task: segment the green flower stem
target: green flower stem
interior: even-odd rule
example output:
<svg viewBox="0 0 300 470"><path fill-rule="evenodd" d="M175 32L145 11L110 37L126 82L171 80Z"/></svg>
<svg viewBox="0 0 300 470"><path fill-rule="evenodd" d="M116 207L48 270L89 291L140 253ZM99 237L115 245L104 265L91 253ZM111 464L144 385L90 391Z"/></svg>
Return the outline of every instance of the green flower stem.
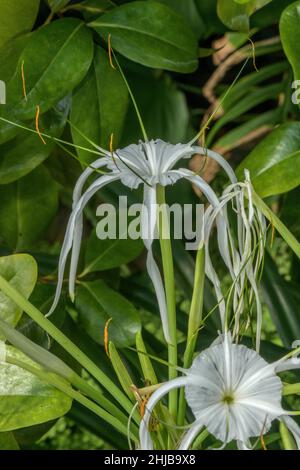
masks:
<svg viewBox="0 0 300 470"><path fill-rule="evenodd" d="M203 243L201 243L197 252L195 271L193 291L191 306L189 314L188 331L186 349L184 355L184 368L188 368L191 366L199 332L201 326L203 310L204 291L205 271L205 247ZM186 403L183 387L180 391L179 400L178 425L183 426L185 421Z"/></svg>
<svg viewBox="0 0 300 470"><path fill-rule="evenodd" d="M283 388L283 396L294 395L292 394L299 395L300 395L300 383L295 383L293 384L285 384Z"/></svg>
<svg viewBox="0 0 300 470"><path fill-rule="evenodd" d="M121 423L117 418L111 415L106 411L92 401L87 398L77 391L74 390L66 381L55 374L44 371L8 355L6 357L6 362L26 370L36 376L41 380L49 384L67 395L81 404L118 430L126 436L127 436L127 428L126 424ZM132 433L131 438L137 442L139 440Z"/></svg>
<svg viewBox="0 0 300 470"><path fill-rule="evenodd" d="M297 450L297 446L295 441L293 437L283 422L280 422L279 429L282 442L282 443L284 450Z"/></svg>
<svg viewBox="0 0 300 470"><path fill-rule="evenodd" d="M168 346L168 360L170 364L177 366L177 340L176 315L175 281L171 242L170 237L170 228L165 206L165 187L158 185L157 188L157 202L161 207L159 214L159 226L160 242L166 295L166 299L168 311L169 328L170 332L171 342ZM176 423L177 415L177 404L178 394L176 390L170 392L169 397L169 411ZM175 367L169 367L169 381L177 377L177 371Z"/></svg>
<svg viewBox="0 0 300 470"><path fill-rule="evenodd" d="M21 295L0 275L0 290L11 299L23 310L62 347L98 381L120 404L129 414L132 408L132 404L128 398L123 393L81 350L40 312L40 311Z"/></svg>
<svg viewBox="0 0 300 470"><path fill-rule="evenodd" d="M192 450L197 450L201 449L202 444L204 441L209 435L209 431L206 429L204 429L198 436L195 440L192 446Z"/></svg>

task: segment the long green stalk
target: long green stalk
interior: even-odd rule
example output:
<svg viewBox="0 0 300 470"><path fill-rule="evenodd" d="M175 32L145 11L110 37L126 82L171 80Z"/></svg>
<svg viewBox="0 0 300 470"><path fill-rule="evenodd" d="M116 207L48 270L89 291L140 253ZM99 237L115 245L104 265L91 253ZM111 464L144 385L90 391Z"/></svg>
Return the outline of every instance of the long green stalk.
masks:
<svg viewBox="0 0 300 470"><path fill-rule="evenodd" d="M166 212L165 189L163 186L158 185L157 190L157 202L160 206L159 217L159 224L160 244L162 257L162 261L168 313L169 328L171 341L168 345L168 359L169 363L175 366L177 365L177 340L176 317L175 279L174 274L174 269L168 216ZM176 423L177 415L177 402L178 396L177 389L169 393L169 411ZM175 367L169 367L169 381L177 377L177 371Z"/></svg>
<svg viewBox="0 0 300 470"><path fill-rule="evenodd" d="M34 306L20 294L0 275L0 290L11 299L23 310L45 331L62 347L98 381L120 404L129 414L132 408L132 404L128 398L123 393L89 358L66 336L54 325Z"/></svg>
<svg viewBox="0 0 300 470"><path fill-rule="evenodd" d="M106 411L96 404L77 391L76 391L64 380L52 373L47 372L30 365L26 361L26 363L8 355L6 358L6 362L10 364L15 365L21 368L26 370L59 390L72 398L94 413L102 419L117 429L127 437L127 426L119 421L117 418L111 415ZM133 435L131 436L137 443L137 437Z"/></svg>
<svg viewBox="0 0 300 470"><path fill-rule="evenodd" d="M189 315L187 341L184 356L184 368L188 368L191 366L199 332L201 326L203 310L204 291L205 271L205 247L203 243L199 247L197 254L196 261L194 281L192 300ZM184 425L186 408L186 403L183 389L181 389L179 399L178 424L180 426Z"/></svg>

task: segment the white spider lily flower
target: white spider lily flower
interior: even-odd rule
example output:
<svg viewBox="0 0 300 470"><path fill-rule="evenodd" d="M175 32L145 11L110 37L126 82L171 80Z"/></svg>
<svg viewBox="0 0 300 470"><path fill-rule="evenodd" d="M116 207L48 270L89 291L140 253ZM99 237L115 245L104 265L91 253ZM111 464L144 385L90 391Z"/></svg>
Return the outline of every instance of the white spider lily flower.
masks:
<svg viewBox="0 0 300 470"><path fill-rule="evenodd" d="M58 282L55 299L48 315L52 313L57 305L62 287L65 268L68 255L72 251L69 280L69 291L72 301L74 297L76 274L81 243L83 223L83 209L95 193L106 185L119 180L126 186L136 190L142 183L144 194L142 220L143 238L147 251L147 270L154 287L159 307L165 339L170 341L165 292L161 275L152 253L152 244L154 239L157 222L156 190L158 185L166 186L184 178L197 186L206 197L213 212L213 220L216 220L218 236L219 250L225 264L234 278L234 266L232 261L228 221L223 215L220 201L210 186L198 175L187 169L174 170L174 166L183 158L189 158L194 154L201 154L209 157L217 161L227 174L232 185L237 184L237 179L232 169L223 157L212 151L188 144L179 144L173 145L160 140L153 140L132 145L112 153L105 152L105 156L96 160L90 168L86 169L78 180L73 195L73 206L61 252L59 263ZM93 172L93 170L105 167L109 172L96 179L84 193L83 191L84 185Z"/></svg>
<svg viewBox="0 0 300 470"><path fill-rule="evenodd" d="M236 205L233 209L238 214L237 221L238 239L236 244L229 229L227 233L229 239L230 253L232 260L229 264L229 270L233 283L234 336L239 334L240 318L245 306L243 293L246 287L250 287L249 292L249 305L254 299L256 306L257 329L256 342L256 350L259 351L260 341L260 335L262 323L262 309L257 284L257 280L259 276L264 254L266 238L266 222L264 216L253 206L252 197L252 193L253 189L250 180L249 172L245 170L245 181L232 184L225 189L220 199L220 208L214 209L211 205L206 212L204 224L205 228L205 234L204 238L206 253L206 274L212 283L214 287L219 306L223 332L226 328L226 302L222 293L220 281L213 267L210 256L209 247L209 241L213 224L220 211L225 219L227 227L229 227L228 212L228 204ZM245 283L247 278L248 284Z"/></svg>
<svg viewBox="0 0 300 470"><path fill-rule="evenodd" d="M194 359L192 366L185 371L185 376L167 382L160 386L149 399L144 417L140 426L140 448L147 450L153 450L153 445L148 428L152 412L157 403L172 390L184 386L186 400L195 417L195 421L183 436L178 448L182 450L187 450L204 426L217 439L223 443L223 447L234 439L240 449L251 449L250 438L260 436L268 432L274 419L278 419L284 422L294 436L300 450L300 428L282 407L282 382L276 373L300 366L297 362L285 359L269 364L255 351L242 345L233 343L230 333L226 333Z"/></svg>

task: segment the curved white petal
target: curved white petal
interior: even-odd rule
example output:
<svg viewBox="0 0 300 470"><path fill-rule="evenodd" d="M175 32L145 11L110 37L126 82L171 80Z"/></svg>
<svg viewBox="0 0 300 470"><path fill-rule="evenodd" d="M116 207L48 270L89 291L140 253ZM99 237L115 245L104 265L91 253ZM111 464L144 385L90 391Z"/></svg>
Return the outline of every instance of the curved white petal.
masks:
<svg viewBox="0 0 300 470"><path fill-rule="evenodd" d="M69 253L72 248L73 242L74 230L76 226L77 219L81 214L84 208L89 201L97 191L106 185L110 183L119 179L119 176L113 175L104 175L95 181L87 190L80 199L73 210L69 219L64 240L62 247L59 261L58 274L58 279L56 291L54 300L52 305L49 311L46 316L50 316L55 309L58 303L60 296L62 288L65 269L67 258ZM74 277L74 272L72 274ZM73 280L71 280L72 285Z"/></svg>
<svg viewBox="0 0 300 470"><path fill-rule="evenodd" d="M197 419L192 425L190 429L186 432L181 440L178 450L188 450L197 436L200 432L203 427L203 424L201 419Z"/></svg>
<svg viewBox="0 0 300 470"><path fill-rule="evenodd" d="M147 249L147 258L146 265L149 276L153 284L158 302L164 335L167 342L170 343L171 341L168 320L168 315L164 285L159 269L153 255L152 248L153 242L155 238L155 234L157 229L157 216L156 193L156 187L149 187L144 184L144 198L142 214L142 235L144 243Z"/></svg>
<svg viewBox="0 0 300 470"><path fill-rule="evenodd" d="M164 396L172 390L180 387L185 386L189 379L186 377L180 377L165 383L158 388L151 396L147 404L144 416L141 422L139 430L140 446L141 450L153 450L153 443L148 429L151 416L155 406Z"/></svg>
<svg viewBox="0 0 300 470"><path fill-rule="evenodd" d="M217 162L224 170L232 183L236 183L237 179L235 174L232 168L229 163L225 160L225 158L216 152L213 151L199 146L193 146L193 148L195 152L211 158Z"/></svg>

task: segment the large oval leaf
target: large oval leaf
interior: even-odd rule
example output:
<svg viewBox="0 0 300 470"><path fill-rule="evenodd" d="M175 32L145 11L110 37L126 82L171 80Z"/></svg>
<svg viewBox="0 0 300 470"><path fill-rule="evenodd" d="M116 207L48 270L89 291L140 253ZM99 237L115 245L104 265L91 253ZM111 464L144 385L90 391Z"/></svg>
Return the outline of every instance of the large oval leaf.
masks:
<svg viewBox="0 0 300 470"><path fill-rule="evenodd" d="M44 233L57 211L58 205L58 187L56 183L49 174L47 169L41 166L25 177L9 185L0 186L0 197L1 201L0 210L0 238L4 239L8 245L18 251L29 248Z"/></svg>
<svg viewBox="0 0 300 470"><path fill-rule="evenodd" d="M205 24L199 13L195 0L185 0L184 2L181 0L156 0L167 5L172 8L185 18L186 20L193 29L197 37L198 38L202 37L205 31Z"/></svg>
<svg viewBox="0 0 300 470"><path fill-rule="evenodd" d="M277 128L257 145L255 148L246 158L239 167L237 171L239 178L243 178L243 170L247 168L250 172L251 179L255 189L261 197L265 197L285 192L294 188L300 184L300 123L295 122L282 125Z"/></svg>
<svg viewBox="0 0 300 470"><path fill-rule="evenodd" d="M108 319L112 318L109 328L109 338L119 347L128 346L135 343L135 334L139 331L141 326L139 316L137 311L133 305L121 295L107 286L102 280L90 282L81 284L77 290L76 295L76 307L79 317L79 322L93 339L99 344L103 344L104 332L105 325Z"/></svg>
<svg viewBox="0 0 300 470"><path fill-rule="evenodd" d="M28 298L32 292L37 280L37 265L33 257L25 254L16 254L9 256L0 258L0 275L6 279L23 297ZM0 291L0 313L1 319L13 326L17 324L22 314L22 310L10 299Z"/></svg>
<svg viewBox="0 0 300 470"><path fill-rule="evenodd" d="M40 106L41 112L47 111L58 101L67 95L73 88L79 84L86 74L90 66L93 55L93 43L90 31L78 20L70 18L56 21L43 27L32 34L20 57L15 74L7 86L7 101L6 112L14 112L16 118L24 119L32 119L36 113L36 107ZM24 64L27 100L23 97L21 70Z"/></svg>
<svg viewBox="0 0 300 470"><path fill-rule="evenodd" d="M85 256L85 266L83 275L93 272L106 270L116 268L133 260L140 254L143 249L143 244L141 239L133 240L129 238L125 239L119 239L113 240L108 238L103 240L99 240L94 230L88 241Z"/></svg>
<svg viewBox="0 0 300 470"><path fill-rule="evenodd" d="M105 14L90 24L106 41L110 33L113 47L127 58L147 66L181 72L193 72L197 67L197 40L189 25L173 10L165 5L150 1L137 1L120 6Z"/></svg>
<svg viewBox="0 0 300 470"><path fill-rule="evenodd" d="M293 68L295 78L300 80L300 62L299 64L300 48L299 38L300 30L300 0L288 6L283 12L281 16L280 23L280 32L282 43L285 53Z"/></svg>
<svg viewBox="0 0 300 470"><path fill-rule="evenodd" d="M0 47L10 39L25 32L30 31L33 26L37 16L39 7L40 0L1 0L0 7L1 28L0 29Z"/></svg>
<svg viewBox="0 0 300 470"><path fill-rule="evenodd" d="M74 92L72 102L71 122L85 135L94 142L101 145L105 148L109 148L109 140L112 133L114 136L114 146L116 147L120 140L128 105L128 92L125 84L119 72L111 67L107 53L99 46L96 50L93 63L88 74L82 83ZM86 142L77 131L73 129L72 134L74 143L81 146L86 146ZM80 157L86 162L91 162L95 158L88 153L81 150L77 150ZM88 109L88 113L82 113L83 108Z"/></svg>
<svg viewBox="0 0 300 470"><path fill-rule="evenodd" d="M10 140L0 147L0 184L7 184L15 181L29 173L44 161L51 153L55 146L55 142L47 138L46 146L41 140L37 134L25 130L21 130L13 140ZM69 99L65 99L60 102L56 108L51 110L41 117L40 122L40 130L53 137L59 137L62 133L65 126L70 105ZM3 127L2 132L0 127L0 142L2 137L5 140L10 137L14 129L10 124L7 128Z"/></svg>
<svg viewBox="0 0 300 470"><path fill-rule="evenodd" d="M39 424L56 419L68 412L71 407L72 401L69 397L56 389L43 382L35 376L23 369L14 365L6 364L0 364L0 432L10 431ZM7 347L7 351L10 356L34 366L39 367L22 353L11 347Z"/></svg>

